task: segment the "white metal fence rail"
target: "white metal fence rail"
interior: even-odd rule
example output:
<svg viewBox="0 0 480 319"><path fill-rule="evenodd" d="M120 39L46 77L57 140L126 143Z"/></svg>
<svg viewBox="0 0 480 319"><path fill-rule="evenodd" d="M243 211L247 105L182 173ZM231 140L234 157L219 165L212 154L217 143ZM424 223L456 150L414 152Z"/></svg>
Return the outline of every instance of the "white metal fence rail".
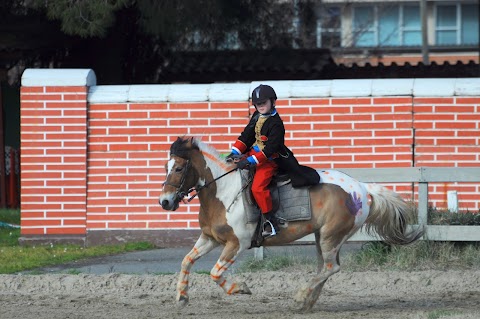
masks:
<svg viewBox="0 0 480 319"><path fill-rule="evenodd" d="M426 240L443 241L480 241L480 226L428 225L428 184L438 182L457 182L480 183L480 167L456 168L458 167L418 167L416 168L401 168L349 169L338 169L341 171L363 182L374 183L418 183L418 221L420 225L425 227L425 234L422 239ZM375 241L380 239L375 236L370 236L363 231L359 231L350 238L349 241ZM301 242L307 242L314 241L313 233L299 240ZM480 200L480 192L478 195Z"/></svg>

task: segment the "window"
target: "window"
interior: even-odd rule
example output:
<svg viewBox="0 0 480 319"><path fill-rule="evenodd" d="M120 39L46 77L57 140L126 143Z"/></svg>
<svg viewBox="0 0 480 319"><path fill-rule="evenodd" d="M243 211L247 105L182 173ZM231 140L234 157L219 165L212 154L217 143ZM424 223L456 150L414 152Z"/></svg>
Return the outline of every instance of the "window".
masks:
<svg viewBox="0 0 480 319"><path fill-rule="evenodd" d="M479 43L479 24L478 19L479 17L477 5L469 4L441 4L436 6L436 44L441 45L475 45Z"/></svg>
<svg viewBox="0 0 480 319"><path fill-rule="evenodd" d="M399 45L400 41L399 36L399 6L394 6L386 9L379 14L379 45L392 46Z"/></svg>
<svg viewBox="0 0 480 319"><path fill-rule="evenodd" d="M421 23L420 10L419 6L403 6L402 18L401 32L402 38L401 44L405 45L414 46L420 46L422 43L422 34Z"/></svg>
<svg viewBox="0 0 480 319"><path fill-rule="evenodd" d="M461 19L461 44L468 45L479 45L479 11L477 5L461 5L462 12Z"/></svg>
<svg viewBox="0 0 480 319"><path fill-rule="evenodd" d="M341 11L340 7L325 7L321 12L320 17L317 21L317 47L341 47Z"/></svg>
<svg viewBox="0 0 480 319"><path fill-rule="evenodd" d="M377 29L377 25L375 19L375 7L368 6L370 7L358 7L354 8L353 33L353 39L356 46L376 46L378 43L378 38L376 33Z"/></svg>
<svg viewBox="0 0 480 319"><path fill-rule="evenodd" d="M353 37L354 45L362 47L383 46L417 46L421 45L421 31L420 10L418 5L388 5L386 6L362 6L354 7L353 12Z"/></svg>
<svg viewBox="0 0 480 319"><path fill-rule="evenodd" d="M436 43L440 45L449 45L456 44L457 42L458 25L457 24L457 5L444 5L437 7L436 34Z"/></svg>

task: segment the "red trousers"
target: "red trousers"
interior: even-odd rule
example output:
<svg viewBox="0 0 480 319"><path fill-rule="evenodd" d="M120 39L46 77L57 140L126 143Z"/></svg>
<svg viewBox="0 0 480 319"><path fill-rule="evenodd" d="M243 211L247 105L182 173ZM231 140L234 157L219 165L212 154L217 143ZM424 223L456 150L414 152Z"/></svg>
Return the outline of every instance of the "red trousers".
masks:
<svg viewBox="0 0 480 319"><path fill-rule="evenodd" d="M253 179L252 186L252 193L262 213L269 213L272 209L272 201L271 194L268 188L268 186L272 179L278 167L277 164L270 160L264 162L256 165L256 171ZM253 150L252 153L256 153Z"/></svg>

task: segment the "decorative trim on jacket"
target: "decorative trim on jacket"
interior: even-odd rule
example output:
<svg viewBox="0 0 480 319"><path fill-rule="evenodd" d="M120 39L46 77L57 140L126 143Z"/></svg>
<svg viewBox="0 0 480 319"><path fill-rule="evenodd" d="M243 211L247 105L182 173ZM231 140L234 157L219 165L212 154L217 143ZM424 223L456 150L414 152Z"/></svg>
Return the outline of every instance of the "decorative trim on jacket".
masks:
<svg viewBox="0 0 480 319"><path fill-rule="evenodd" d="M276 110L271 114L266 116L270 117L263 123L260 132L263 144L263 149L257 148L255 153L247 158L252 164L259 164L264 162L269 159L277 158L277 153L281 151L284 147L284 142L285 130L283 122ZM255 128L259 117L263 116L256 110L250 121L232 147L232 153L244 154L245 153L255 146L256 140Z"/></svg>

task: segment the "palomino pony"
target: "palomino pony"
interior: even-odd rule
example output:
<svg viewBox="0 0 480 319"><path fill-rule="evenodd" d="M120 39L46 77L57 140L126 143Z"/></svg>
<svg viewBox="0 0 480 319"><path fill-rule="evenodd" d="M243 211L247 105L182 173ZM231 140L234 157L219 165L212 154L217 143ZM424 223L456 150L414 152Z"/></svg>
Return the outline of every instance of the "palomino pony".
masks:
<svg viewBox="0 0 480 319"><path fill-rule="evenodd" d="M193 248L183 259L177 286L176 300L182 305L188 303L189 272L195 261L219 245L223 245L223 251L210 273L212 279L228 294L252 294L245 283L231 281L224 278L224 273L244 250L251 248L251 242L256 230L256 224L247 223L246 213L241 199L243 188L240 171L235 169L235 164L226 163L215 149L194 138L179 138L171 145L169 161L165 164L167 175L159 201L163 209L174 211L190 192L195 191L200 200L199 222L202 233ZM314 232L318 263L317 274L306 287L300 290L296 299L303 303L302 311L310 310L318 298L327 279L340 270L339 259L339 251L343 243L357 231L365 222L367 231L374 230L385 242L397 245L409 244L423 235L423 228L406 232L406 226L413 212L399 195L381 185L361 183L346 175L337 171L326 171L321 173L322 182L309 188L312 216L311 220L290 222L276 236L265 239L263 246L279 245L291 242ZM372 198L369 204L367 193Z"/></svg>

